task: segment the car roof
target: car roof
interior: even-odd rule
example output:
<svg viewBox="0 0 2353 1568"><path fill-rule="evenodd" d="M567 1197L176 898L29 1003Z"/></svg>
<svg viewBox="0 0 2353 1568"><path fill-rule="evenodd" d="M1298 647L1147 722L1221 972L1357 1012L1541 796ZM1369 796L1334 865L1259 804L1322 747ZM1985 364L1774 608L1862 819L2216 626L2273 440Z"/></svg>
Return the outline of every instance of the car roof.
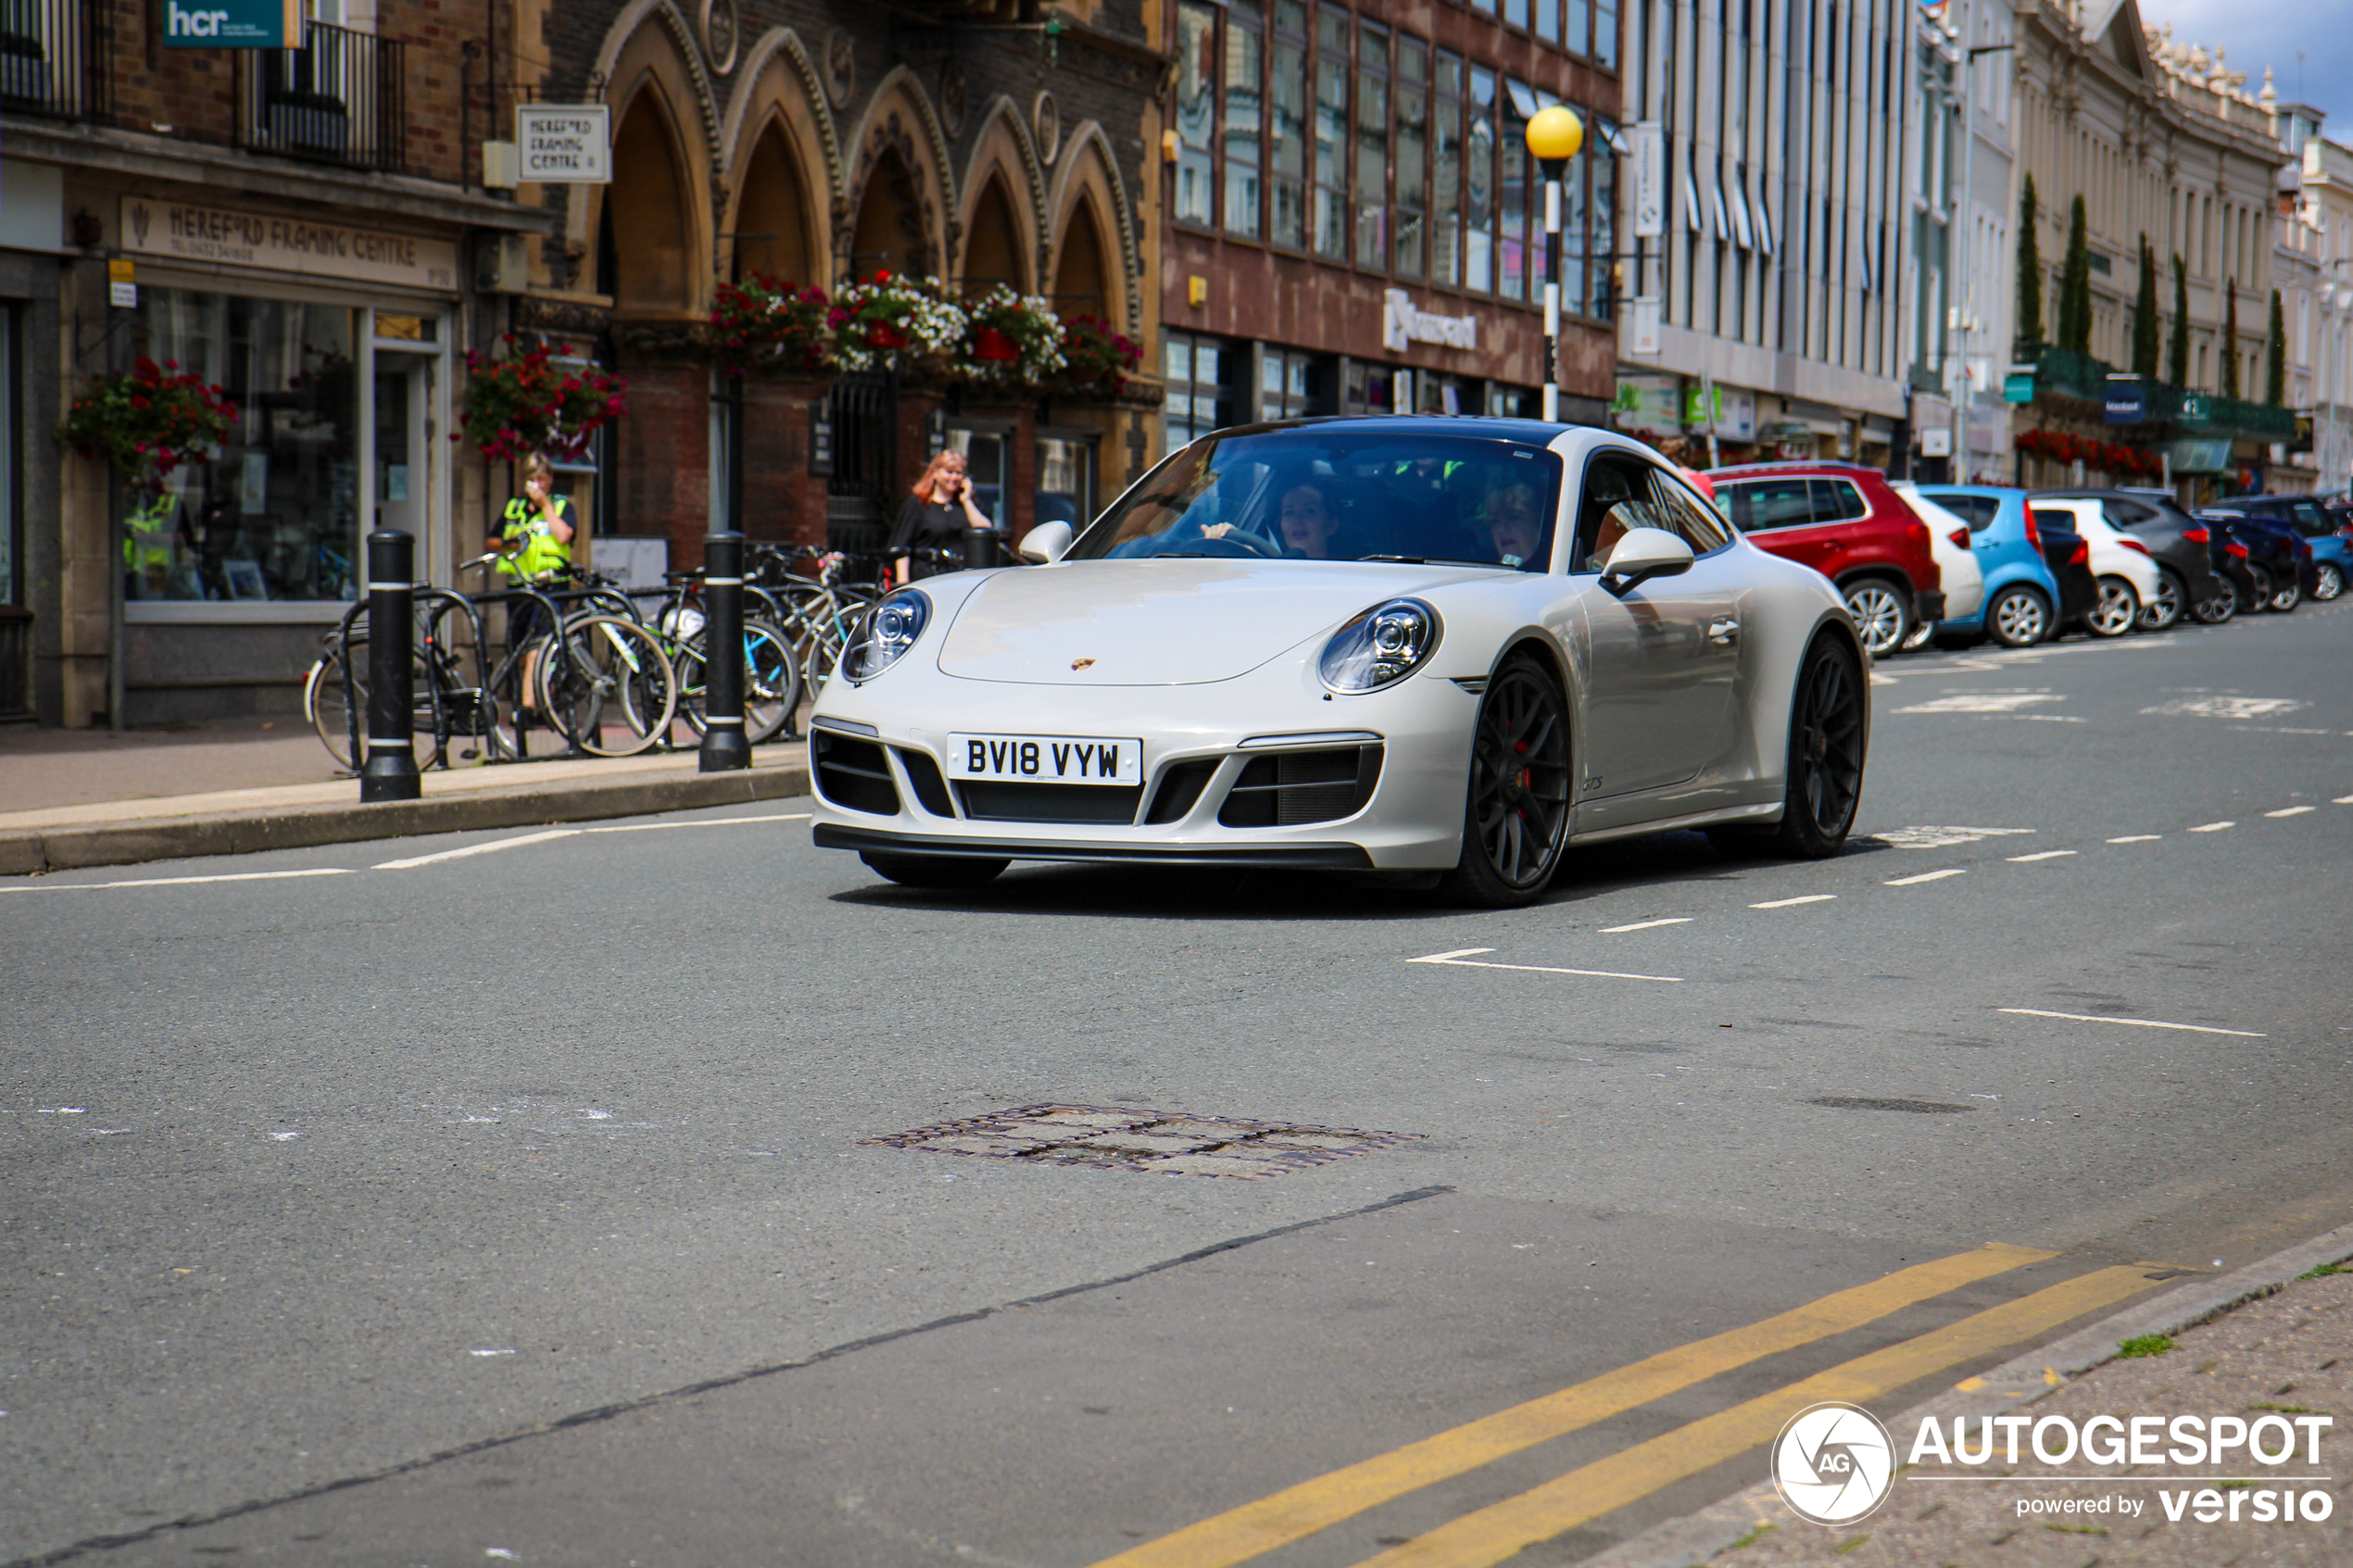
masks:
<svg viewBox="0 0 2353 1568"><path fill-rule="evenodd" d="M1828 459L1792 459L1731 465L1705 470L1710 477L1783 474L1813 476L1867 477L1883 482L1887 477L1881 470L1863 465Z"/></svg>
<svg viewBox="0 0 2353 1568"><path fill-rule="evenodd" d="M1958 483L1924 483L1919 486L1924 493L1939 493L1990 496L1997 498L2026 497L2028 493L2017 487Z"/></svg>
<svg viewBox="0 0 2353 1568"><path fill-rule="evenodd" d="M1582 431L1626 439L1603 426L1481 415L1391 415L1309 416L1223 427L1212 433L1223 437L1343 426L1361 429L1367 433L1431 435L1463 435L1514 440L1546 447L1567 433Z"/></svg>

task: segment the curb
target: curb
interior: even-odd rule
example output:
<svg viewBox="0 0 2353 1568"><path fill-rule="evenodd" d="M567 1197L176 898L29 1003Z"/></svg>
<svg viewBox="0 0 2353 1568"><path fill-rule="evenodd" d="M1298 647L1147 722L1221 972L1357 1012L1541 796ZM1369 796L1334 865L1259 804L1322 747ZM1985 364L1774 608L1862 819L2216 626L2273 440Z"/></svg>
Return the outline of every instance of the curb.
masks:
<svg viewBox="0 0 2353 1568"><path fill-rule="evenodd" d="M335 804L0 834L0 875L21 875L157 860L305 847L422 834L539 825L766 801L811 793L808 767L796 763L709 774L690 773L512 787L375 805Z"/></svg>
<svg viewBox="0 0 2353 1568"><path fill-rule="evenodd" d="M1997 1414L2032 1402L2117 1356L2119 1341L2151 1334L2175 1335L2268 1296L2315 1267L2353 1258L2353 1224L2347 1224L2222 1276L2183 1286L2151 1300L2131 1306L2080 1331L1964 1380L1971 1388L1948 1387L1889 1421L1893 1430L1914 1430L1920 1420ZM1667 1521L1584 1562L1581 1568L1698 1568L1780 1510L1776 1489L1768 1479L1681 1518Z"/></svg>

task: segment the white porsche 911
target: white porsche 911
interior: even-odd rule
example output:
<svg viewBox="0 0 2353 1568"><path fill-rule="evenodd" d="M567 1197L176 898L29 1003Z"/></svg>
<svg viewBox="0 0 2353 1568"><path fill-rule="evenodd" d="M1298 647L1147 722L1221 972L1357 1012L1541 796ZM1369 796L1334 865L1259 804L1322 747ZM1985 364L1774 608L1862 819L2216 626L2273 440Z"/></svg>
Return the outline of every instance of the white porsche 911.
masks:
<svg viewBox="0 0 2353 1568"><path fill-rule="evenodd" d="M977 886L1017 859L1434 872L1458 900L1511 907L1540 897L1568 846L1685 827L1797 857L1836 853L1854 821L1869 741L1868 660L1839 593L1820 573L1757 550L1646 447L1602 430L1504 420L1380 418L1291 421L1225 430L1176 451L1073 539L1066 524L1040 524L1022 545L1031 566L934 576L874 606L816 702L811 731L816 844L854 850L882 877L924 886Z"/></svg>

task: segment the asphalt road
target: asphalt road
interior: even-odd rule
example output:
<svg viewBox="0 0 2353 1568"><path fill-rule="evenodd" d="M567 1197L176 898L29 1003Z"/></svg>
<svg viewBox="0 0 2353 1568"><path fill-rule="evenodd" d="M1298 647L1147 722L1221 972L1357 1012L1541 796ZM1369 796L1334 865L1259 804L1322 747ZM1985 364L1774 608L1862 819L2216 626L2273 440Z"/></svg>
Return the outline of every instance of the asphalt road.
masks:
<svg viewBox="0 0 2353 1568"><path fill-rule="evenodd" d="M0 1561L875 1565L1466 1564L1568 1562L1763 1475L1750 1427L1831 1386L1887 1408L2190 1273L2235 1266L2353 1214L2344 880L2353 842L2353 605L2106 644L1885 664L1858 839L1832 862L1728 861L1688 834L1579 853L1541 909L1474 914L1342 882L1265 874L1019 868L980 896L900 891L810 842L790 804L566 832L464 835L1 882ZM973 1157L863 1140L1044 1103L1340 1128L1284 1173L1246 1180Z"/></svg>

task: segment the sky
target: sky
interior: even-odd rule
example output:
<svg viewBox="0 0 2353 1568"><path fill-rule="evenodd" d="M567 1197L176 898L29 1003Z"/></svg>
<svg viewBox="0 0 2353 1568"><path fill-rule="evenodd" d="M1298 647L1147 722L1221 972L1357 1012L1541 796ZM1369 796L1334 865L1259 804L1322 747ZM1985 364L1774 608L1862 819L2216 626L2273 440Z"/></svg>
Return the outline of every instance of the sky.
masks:
<svg viewBox="0 0 2353 1568"><path fill-rule="evenodd" d="M2141 0L2141 14L2147 26L2172 24L2174 43L2196 43L2211 53L2219 44L2226 52L2230 69L2246 74L2249 94L2259 94L2264 66L2273 67L2275 86L2283 101L2301 101L2326 111L2322 133L2338 142L2353 145L2353 0ZM2298 49L2305 51L2301 63L2302 93L2298 93Z"/></svg>

